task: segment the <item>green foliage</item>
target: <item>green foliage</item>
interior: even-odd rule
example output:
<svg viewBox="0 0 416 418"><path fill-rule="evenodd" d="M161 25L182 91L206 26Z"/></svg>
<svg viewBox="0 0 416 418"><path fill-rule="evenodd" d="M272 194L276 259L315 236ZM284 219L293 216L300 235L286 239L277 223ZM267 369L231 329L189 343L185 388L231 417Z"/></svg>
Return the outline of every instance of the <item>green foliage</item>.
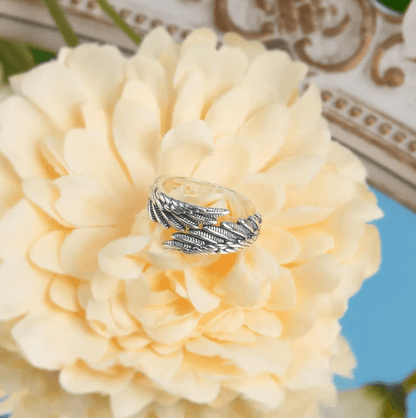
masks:
<svg viewBox="0 0 416 418"><path fill-rule="evenodd" d="M375 384L367 387L367 392L373 392L379 397L384 399L383 415L381 416L384 418L405 418L407 413L406 400L406 394L402 384L395 384L391 385L383 384Z"/></svg>
<svg viewBox="0 0 416 418"><path fill-rule="evenodd" d="M30 47L32 53L37 64L47 61L53 58L56 58L56 54L53 52L42 49L40 49L36 47Z"/></svg>
<svg viewBox="0 0 416 418"><path fill-rule="evenodd" d="M108 2L107 0L96 0L102 10L112 19L114 23L128 35L132 41L138 44L141 42L141 38L123 19L113 8Z"/></svg>
<svg viewBox="0 0 416 418"><path fill-rule="evenodd" d="M33 55L31 52L29 47L23 43L19 42L11 42L4 40L0 40L0 62L2 66L3 70L2 78L2 82L7 82L9 76L18 73L26 71L36 65Z"/></svg>
<svg viewBox="0 0 416 418"><path fill-rule="evenodd" d="M51 15L54 20L57 27L61 33L65 41L68 46L74 46L78 45L79 41L77 36L70 25L67 19L65 14L59 4L57 0L42 0L48 9Z"/></svg>
<svg viewBox="0 0 416 418"><path fill-rule="evenodd" d="M399 12L404 13L408 6L411 0L378 0L378 1L386 6L391 9Z"/></svg>
<svg viewBox="0 0 416 418"><path fill-rule="evenodd" d="M40 63L48 60L57 56L53 52L47 51L22 42L13 42L0 39L0 62L1 70L0 72L1 76L0 81L3 83L7 83L10 76L27 71Z"/></svg>

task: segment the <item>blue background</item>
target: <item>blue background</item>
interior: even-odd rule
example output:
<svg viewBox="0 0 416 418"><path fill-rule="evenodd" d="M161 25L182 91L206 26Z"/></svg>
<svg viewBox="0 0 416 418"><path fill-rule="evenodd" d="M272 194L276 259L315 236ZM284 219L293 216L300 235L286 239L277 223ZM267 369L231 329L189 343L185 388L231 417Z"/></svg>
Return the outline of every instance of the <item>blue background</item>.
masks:
<svg viewBox="0 0 416 418"><path fill-rule="evenodd" d="M380 232L382 244L382 260L379 272L364 282L359 292L350 299L348 310L340 322L343 328L342 333L349 343L358 363L353 379L336 377L335 382L339 390L352 389L373 381L383 381L389 383L401 381L416 368L416 316L415 312L416 300L416 214L380 192L372 188L377 197L379 206L384 212L385 217L374 222ZM409 397L409 418L416 418L416 391Z"/></svg>

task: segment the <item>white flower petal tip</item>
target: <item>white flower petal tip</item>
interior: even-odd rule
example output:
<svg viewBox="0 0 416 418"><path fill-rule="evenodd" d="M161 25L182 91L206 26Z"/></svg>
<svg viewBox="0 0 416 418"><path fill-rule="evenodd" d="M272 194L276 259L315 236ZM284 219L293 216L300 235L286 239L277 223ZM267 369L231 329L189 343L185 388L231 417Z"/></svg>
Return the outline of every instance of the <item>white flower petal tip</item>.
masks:
<svg viewBox="0 0 416 418"><path fill-rule="evenodd" d="M195 29L180 44L161 26L146 35L134 55L126 58L115 46L90 44L61 49L57 58L10 79L13 95L0 102L0 396L11 394L0 414L8 407L17 418L225 418L318 417L318 407L335 405L334 373L350 377L356 363L348 344L340 335L339 320L365 279L377 273L381 260L380 235L372 222L383 215L376 198L365 183L366 169L353 153L331 139L318 87L314 83L301 95L298 88L308 70L305 64L293 61L285 51L268 51L260 41L250 41L235 33L226 33L221 42L216 32L208 28ZM147 210L149 191L155 179L162 175L190 177L220 185L247 197L262 216L262 228L257 241L233 254L191 255L162 248L173 232L152 221ZM229 209L232 217L248 217L248 210L231 193L189 197L192 203ZM186 200L179 186L171 194Z"/></svg>

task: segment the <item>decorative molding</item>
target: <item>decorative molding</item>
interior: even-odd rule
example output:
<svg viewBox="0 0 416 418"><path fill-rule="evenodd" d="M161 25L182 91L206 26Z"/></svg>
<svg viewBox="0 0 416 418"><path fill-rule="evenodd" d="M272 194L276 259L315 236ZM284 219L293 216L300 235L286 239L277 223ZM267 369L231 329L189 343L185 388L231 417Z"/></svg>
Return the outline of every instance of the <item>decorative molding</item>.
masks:
<svg viewBox="0 0 416 418"><path fill-rule="evenodd" d="M398 32L384 40L378 47L375 52L373 56L372 63L372 70L371 75L374 82L379 85L387 85L390 87L396 87L401 86L404 82L405 76L403 70L397 67L391 67L386 70L383 76L380 75L379 69L383 56L387 51L395 46L404 42L403 36L401 32Z"/></svg>
<svg viewBox="0 0 416 418"><path fill-rule="evenodd" d="M234 31L249 39L262 40L268 49L284 49L295 59L304 60L310 67L305 84L316 81L322 92L323 114L328 121L334 138L356 152L368 168L368 182L416 212L416 97L416 61L403 56L402 16L378 5L377 0L151 0L113 0L113 6L139 34L144 35L156 26L162 26L180 43L192 29L203 26L211 27L221 39L226 31ZM0 0L0 37L35 43L55 51L65 44L41 0ZM126 54L133 54L137 47L101 10L94 0L59 0L81 42L103 42L115 44Z"/></svg>
<svg viewBox="0 0 416 418"><path fill-rule="evenodd" d="M416 131L410 128L399 121L374 108L341 90L325 90L321 93L324 104L323 109L323 114L330 123L339 125L342 129L347 131L366 142L373 147L375 147L384 152L392 161L383 163L391 170L394 171L408 181L411 182L416 173L416 153L412 144L416 139ZM367 155L371 157L371 152Z"/></svg>

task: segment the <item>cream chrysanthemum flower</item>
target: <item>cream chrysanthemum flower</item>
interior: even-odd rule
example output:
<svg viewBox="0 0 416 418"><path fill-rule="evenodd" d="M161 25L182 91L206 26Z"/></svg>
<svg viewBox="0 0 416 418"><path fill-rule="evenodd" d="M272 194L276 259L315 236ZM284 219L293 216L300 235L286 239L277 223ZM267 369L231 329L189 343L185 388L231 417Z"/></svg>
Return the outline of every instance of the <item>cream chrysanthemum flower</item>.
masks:
<svg viewBox="0 0 416 418"><path fill-rule="evenodd" d="M59 58L11 79L14 95L0 103L0 391L11 396L0 408L14 410L13 418L317 418L320 404L333 404L336 395L332 379L334 373L349 374L355 361L341 335L338 320L347 308L348 299L359 289L363 280L377 272L380 260L380 240L376 227L366 223L382 216L373 193L365 185L365 168L351 152L331 139L326 121L322 118L320 93L313 83L301 97L297 88L308 68L280 51L267 52L259 42L249 42L234 34L227 34L220 49L214 32L204 28L193 31L180 46L161 27L146 36L135 56L126 59L115 47L90 44L60 50ZM150 184L160 175L186 176L213 182L232 189L250 198L263 218L261 237L249 248L229 255L188 255L160 248L166 230L150 220L146 208Z"/></svg>

